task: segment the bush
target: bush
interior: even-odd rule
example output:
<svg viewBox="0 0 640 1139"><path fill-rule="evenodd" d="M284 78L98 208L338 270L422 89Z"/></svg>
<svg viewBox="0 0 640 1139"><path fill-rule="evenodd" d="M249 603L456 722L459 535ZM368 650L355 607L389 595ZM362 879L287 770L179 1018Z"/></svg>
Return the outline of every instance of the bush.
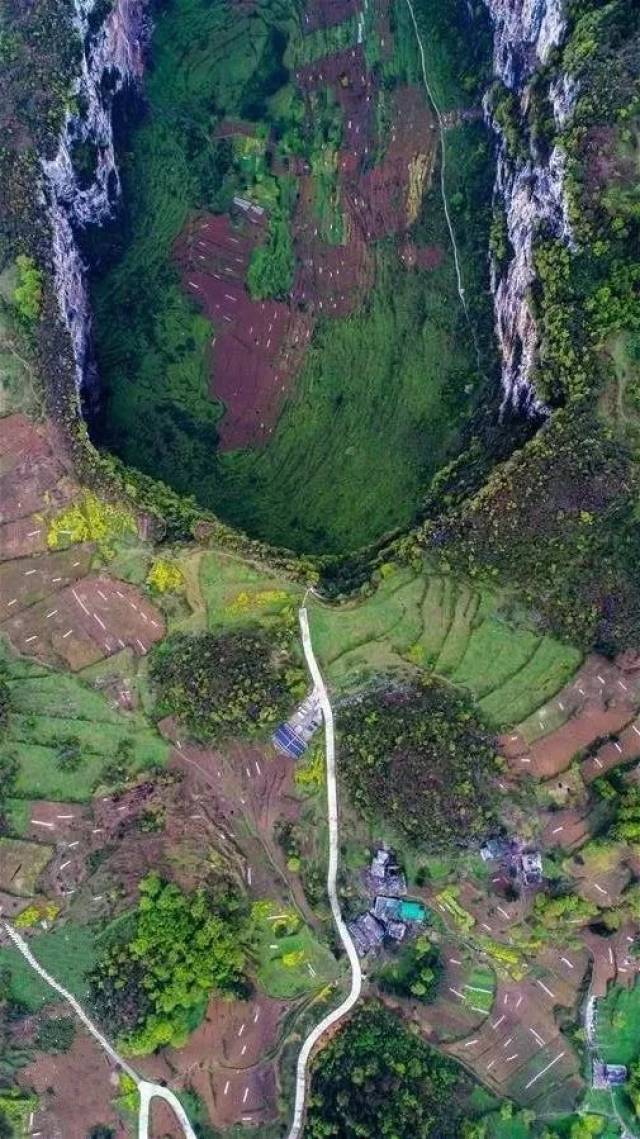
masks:
<svg viewBox="0 0 640 1139"><path fill-rule="evenodd" d="M42 305L43 293L43 273L36 266L33 258L21 254L16 257L16 265L18 272L18 280L13 293L13 303L22 322L28 326L34 325L39 319Z"/></svg>
<svg viewBox="0 0 640 1139"><path fill-rule="evenodd" d="M39 1029L36 1040L37 1047L47 1053L65 1053L71 1048L75 1037L76 1027L72 1017L64 1017L58 1018L50 1017L45 1020Z"/></svg>

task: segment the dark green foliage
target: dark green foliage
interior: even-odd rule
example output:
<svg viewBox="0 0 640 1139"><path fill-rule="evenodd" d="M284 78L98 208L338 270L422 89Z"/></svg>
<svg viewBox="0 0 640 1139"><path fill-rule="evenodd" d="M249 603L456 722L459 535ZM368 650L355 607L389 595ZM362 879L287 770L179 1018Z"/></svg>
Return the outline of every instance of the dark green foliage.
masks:
<svg viewBox="0 0 640 1139"><path fill-rule="evenodd" d="M129 738L124 738L119 742L114 756L103 765L100 775L100 782L110 786L125 784L131 777L135 769L133 741Z"/></svg>
<svg viewBox="0 0 640 1139"><path fill-rule="evenodd" d="M77 771L83 765L84 757L80 740L77 736L70 735L58 738L55 742L57 748L56 761L57 765L61 771L70 772Z"/></svg>
<svg viewBox="0 0 640 1139"><path fill-rule="evenodd" d="M427 1003L435 999L442 968L439 950L429 939L427 935L423 935L403 947L396 958L382 967L377 979L382 991L409 998L413 998Z"/></svg>
<svg viewBox="0 0 640 1139"><path fill-rule="evenodd" d="M37 1047L44 1052L53 1053L64 1053L70 1049L75 1037L76 1028L74 1019L70 1017L48 1017L40 1026L36 1040Z"/></svg>
<svg viewBox="0 0 640 1139"><path fill-rule="evenodd" d="M0 736L8 723L11 706L11 690L8 681L8 674L5 662L0 662Z"/></svg>
<svg viewBox="0 0 640 1139"><path fill-rule="evenodd" d="M617 811L616 819L612 832L614 838L635 844L640 842L640 786L632 783L616 803Z"/></svg>
<svg viewBox="0 0 640 1139"><path fill-rule="evenodd" d="M397 1018L378 1005L370 1004L361 1008L321 1051L313 1066L305 1139L322 1139L329 1136L340 1139L453 1139L459 1135L460 1119L455 1097L463 1080L454 1065L426 1046L419 1038L408 1031Z"/></svg>
<svg viewBox="0 0 640 1139"><path fill-rule="evenodd" d="M640 528L633 511L637 474L623 450L606 433L587 407L556 413L550 424L509 461L494 469L477 499L471 498L451 517L426 524L420 537L429 546L444 547L447 559L474 576L487 575L487 580L501 579L516 584L525 600L545 618L547 626L579 645L597 644L605 653L635 642L640 634L640 599L635 568L640 547Z"/></svg>
<svg viewBox="0 0 640 1139"><path fill-rule="evenodd" d="M400 691L366 694L343 710L339 720L341 769L355 804L367 819L383 819L418 846L440 850L483 833L490 817L490 776L492 753L489 736L475 716L468 701L441 684L430 682Z"/></svg>
<svg viewBox="0 0 640 1139"><path fill-rule="evenodd" d="M151 660L150 674L158 695L158 711L160 715L175 714L198 738L211 740L233 735L248 736L265 733L285 715L292 701L289 683L298 678L299 673L286 674L286 655L275 651L273 640L261 631L244 630L224 634L174 635L155 650Z"/></svg>
<svg viewBox="0 0 640 1139"><path fill-rule="evenodd" d="M87 1135L87 1139L115 1139L115 1133L111 1127L102 1124L98 1124L89 1131Z"/></svg>
<svg viewBox="0 0 640 1139"><path fill-rule="evenodd" d="M15 1132L10 1120L4 1112L0 1110L0 1139L13 1139Z"/></svg>
<svg viewBox="0 0 640 1139"><path fill-rule="evenodd" d="M211 991L239 995L247 989L244 980L248 919L242 900L225 885L210 890L200 889L189 896L152 873L140 883L140 897L133 938L110 946L90 977L93 999L98 1012L109 1029L124 1038L127 1048L132 1052L141 1054L153 1051L164 1044L180 1045L201 1018Z"/></svg>

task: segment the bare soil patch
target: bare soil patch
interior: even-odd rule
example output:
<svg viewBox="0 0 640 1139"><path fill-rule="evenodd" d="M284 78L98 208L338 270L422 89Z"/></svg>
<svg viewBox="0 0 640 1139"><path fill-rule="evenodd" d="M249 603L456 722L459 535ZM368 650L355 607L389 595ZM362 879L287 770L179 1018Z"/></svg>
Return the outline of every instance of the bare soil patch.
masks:
<svg viewBox="0 0 640 1139"><path fill-rule="evenodd" d="M113 1128L116 1139L127 1139L128 1134L113 1105L113 1099L118 1094L117 1071L97 1043L79 1025L70 1051L59 1055L43 1054L17 1074L18 1082L25 1088L33 1087L39 1096L39 1105L34 1117L33 1132L39 1132L47 1139L85 1139L91 1128L101 1122Z"/></svg>

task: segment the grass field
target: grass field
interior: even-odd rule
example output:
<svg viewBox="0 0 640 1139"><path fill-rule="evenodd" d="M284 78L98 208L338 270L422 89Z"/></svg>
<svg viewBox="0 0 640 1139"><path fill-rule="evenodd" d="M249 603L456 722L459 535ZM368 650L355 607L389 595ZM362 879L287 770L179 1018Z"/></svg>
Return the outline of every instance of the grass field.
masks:
<svg viewBox="0 0 640 1139"><path fill-rule="evenodd" d="M84 1003L89 996L85 975L95 964L94 933L91 927L68 924L40 935L30 940L30 947L38 962L79 1000ZM15 998L21 1001L32 1011L36 1011L47 1003L60 1000L60 996L43 981L27 963L15 948L0 948L0 967L7 966L11 971L11 991Z"/></svg>
<svg viewBox="0 0 640 1139"><path fill-rule="evenodd" d="M288 911L278 903L260 902L254 908L255 935L254 946L257 962L257 981L267 995L276 998L292 998L319 988L322 984L335 979L338 975L338 968L334 959L327 949L316 940L308 927L304 925L293 911Z"/></svg>
<svg viewBox="0 0 640 1139"><path fill-rule="evenodd" d="M597 1006L597 1037L599 1053L605 1062L612 1063L630 1064L640 1054L640 985L637 981L633 988L629 990L618 986L611 987L605 998L599 1000Z"/></svg>
<svg viewBox="0 0 640 1139"><path fill-rule="evenodd" d="M165 763L169 748L141 714L136 712L121 712L110 704L106 697L79 678L49 670L26 661L7 658L8 676L12 697L12 712L9 725L0 743L0 754L15 755L20 765L11 813L19 834L20 820L24 820L24 810L20 813L16 800L42 798L65 801L85 801L90 798L104 764L114 757L119 745L130 740L132 770L143 770ZM59 768L58 753L62 742L71 738L79 742L83 760L78 770L64 771Z"/></svg>
<svg viewBox="0 0 640 1139"><path fill-rule="evenodd" d="M207 624L210 629L226 626L240 626L257 622L265 624L281 619L285 611L295 610L302 600L303 590L299 584L277 575L270 575L266 569L254 568L246 561L216 552L208 552L200 559L198 568L200 592L206 608Z"/></svg>

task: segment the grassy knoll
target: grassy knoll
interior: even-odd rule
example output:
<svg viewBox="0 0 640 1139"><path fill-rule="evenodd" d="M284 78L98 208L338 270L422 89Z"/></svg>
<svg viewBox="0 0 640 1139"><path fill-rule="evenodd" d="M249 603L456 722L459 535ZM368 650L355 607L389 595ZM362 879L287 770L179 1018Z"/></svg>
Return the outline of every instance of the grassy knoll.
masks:
<svg viewBox="0 0 640 1139"><path fill-rule="evenodd" d="M303 925L297 915L276 902L262 901L253 906L254 932L254 949L257 961L257 979L259 984L269 996L276 998L291 998L321 987L323 983L335 979L338 971L335 961L327 949L316 940L308 927Z"/></svg>
<svg viewBox="0 0 640 1139"><path fill-rule="evenodd" d="M213 551L205 554L199 562L199 589L206 608L207 627L212 630L224 626L238 626L257 623L268 625L282 619L283 615L293 610L302 600L303 590L300 585L276 574L271 575L266 569L254 567L247 562L235 557Z"/></svg>
<svg viewBox="0 0 640 1139"><path fill-rule="evenodd" d="M80 679L19 660L7 662L12 701L12 712L9 724L0 744L0 754L16 755L19 767L11 815L19 832L21 817L17 804L20 799L47 798L57 800L84 801L90 798L105 766L124 747L128 754L131 772L164 764L169 749L140 713L124 713L111 706L107 698ZM63 760L60 767L60 754L69 740L73 740L81 756L78 768L65 769Z"/></svg>

